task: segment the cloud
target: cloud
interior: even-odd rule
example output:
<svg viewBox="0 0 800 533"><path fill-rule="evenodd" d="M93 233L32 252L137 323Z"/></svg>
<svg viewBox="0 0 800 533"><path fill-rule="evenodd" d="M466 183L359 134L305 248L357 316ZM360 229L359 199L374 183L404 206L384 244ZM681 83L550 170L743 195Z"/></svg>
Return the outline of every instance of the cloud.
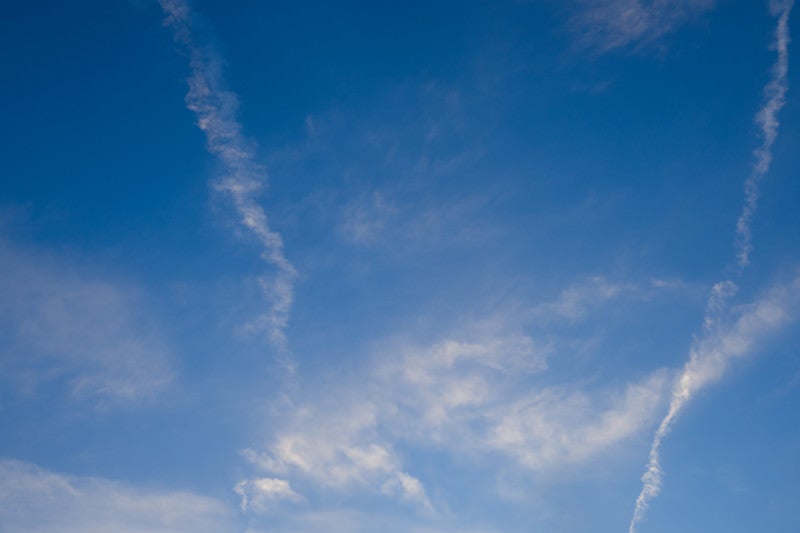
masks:
<svg viewBox="0 0 800 533"><path fill-rule="evenodd" d="M275 440L268 453L259 454L252 450L245 450L244 456L256 466L268 472L293 476L310 481L326 489L342 490L371 488L387 495L396 496L429 511L431 505L420 482L402 469L399 459L388 443L383 441L376 432L377 414L375 404L366 403L343 406L333 412L311 408L301 408L289 427Z"/></svg>
<svg viewBox="0 0 800 533"><path fill-rule="evenodd" d="M654 423L657 410L664 403L667 375L660 371L622 388L587 388L546 385L535 378L547 371L547 359L557 351L551 342L540 342L529 336L477 324L423 346L390 339L377 348L373 362L352 380L315 393L320 397L295 405L264 451L246 450L243 455L260 471L304 483L323 491L378 493L415 504L418 509L429 512L447 507L444 502L430 499L426 480L411 469L403 450L410 448L488 461L501 455L524 469L539 472L555 472L566 467L586 463Z"/></svg>
<svg viewBox="0 0 800 533"><path fill-rule="evenodd" d="M578 5L578 12L571 21L572 27L579 35L583 43L604 52L632 45L639 46L651 44L666 35L674 31L683 24L695 17L714 8L717 0L579 0Z"/></svg>
<svg viewBox="0 0 800 533"><path fill-rule="evenodd" d="M63 533L202 533L233 531L230 511L224 504L206 497L186 492L170 492L137 488L121 483L100 478L70 476L51 472L29 463L5 459L0 462L0 523L5 531L20 533L39 533L56 531Z"/></svg>
<svg viewBox="0 0 800 533"><path fill-rule="evenodd" d="M241 497L241 508L243 512L251 509L259 512L263 512L269 508L269 504L275 501L286 500L297 502L303 501L303 497L294 491L288 482L282 479L270 478L257 478L253 479L240 481L234 488L234 492Z"/></svg>
<svg viewBox="0 0 800 533"><path fill-rule="evenodd" d="M137 402L152 399L174 379L170 354L142 303L137 290L97 278L84 272L66 258L22 249L0 240L0 318L5 326L0 331L4 354L2 365L4 378L20 391L34 394L41 383L65 379L71 396L76 399L85 398L102 405Z"/></svg>
<svg viewBox="0 0 800 533"><path fill-rule="evenodd" d="M344 242L362 247L390 250L394 252L433 247L440 249L447 246L484 241L492 235L499 233L496 225L486 217L485 208L490 199L486 197L467 197L444 200L436 200L405 196L402 192L393 193L381 190L358 194L354 199L347 202L340 210L337 232Z"/></svg>
<svg viewBox="0 0 800 533"><path fill-rule="evenodd" d="M160 0L160 5L167 16L166 24L172 28L176 42L188 51L190 59L189 91L186 97L186 105L197 116L197 126L206 134L208 151L217 158L224 168L224 174L214 182L214 188L234 205L240 226L261 244L261 258L275 270L261 279L262 292L271 304L270 311L251 321L248 329L265 332L272 343L284 353L287 348L286 330L293 301L296 270L286 257L281 236L270 228L268 217L258 202L258 195L267 182L267 172L257 160L254 142L242 134L242 126L237 120L238 97L228 89L222 73L222 61L217 51L207 43L198 43L195 29L197 17L186 0Z"/></svg>
<svg viewBox="0 0 800 533"><path fill-rule="evenodd" d="M728 280L714 286L706 308L703 336L695 342L687 362L674 387L669 410L656 431L651 447L647 467L642 479L643 485L637 498L628 533L635 533L636 528L646 514L649 504L659 493L663 475L660 462L660 450L663 440L670 432L675 420L698 391L720 379L730 361L751 352L757 342L783 325L788 319L790 310L795 306L800 286L800 278L787 285L774 288L766 297L748 307L731 309L729 302L738 290L736 284ZM784 105L787 88L788 58L788 19L794 0L770 1L770 12L778 18L774 45L778 55L770 80L765 88L766 103L757 115L756 122L761 126L762 146L755 151L756 161L753 170L745 185L745 206L737 222L737 241L736 252L739 269L747 266L752 248L750 224L757 204L759 181L767 174L772 158L771 150L778 128L777 113ZM725 325L726 315L737 310L742 313L732 324Z"/></svg>
<svg viewBox="0 0 800 533"><path fill-rule="evenodd" d="M363 195L347 204L342 211L341 221L338 228L340 234L345 240L357 245L367 245L384 240L386 227L391 222L392 227L396 227L398 208L387 201L385 194L376 191L369 195Z"/></svg>
<svg viewBox="0 0 800 533"><path fill-rule="evenodd" d="M643 291L638 285L632 283L611 281L602 276L593 276L581 282L572 285L562 290L554 301L541 304L532 308L532 315L539 317L553 316L562 319L576 320L584 317L587 313L591 309L623 296L641 296Z"/></svg>
<svg viewBox="0 0 800 533"><path fill-rule="evenodd" d="M789 283L774 287L759 299L750 304L731 308L723 302L732 295L734 286L729 283L718 284L712 294L703 335L696 340L691 350L689 360L675 380L668 412L657 429L651 448L647 469L642 478L643 486L637 500L629 531L633 533L647 511L650 502L660 491L663 475L660 462L660 451L663 440L670 432L678 417L698 392L721 379L731 362L754 352L762 343L792 320L800 299L800 277Z"/></svg>
<svg viewBox="0 0 800 533"><path fill-rule="evenodd" d="M736 230L737 260L740 267L747 266L753 248L751 226L759 198L759 186L769 170L772 159L772 147L777 137L779 125L778 114L785 104L785 96L788 89L788 47L790 39L788 22L793 0L774 1L770 3L771 12L778 17L773 46L777 53L777 59L771 70L771 77L764 89L765 102L756 115L755 122L760 127L761 145L754 151L755 161L751 173L745 183L745 204L737 221Z"/></svg>
<svg viewBox="0 0 800 533"><path fill-rule="evenodd" d="M665 372L657 372L639 382L628 385L622 393L608 392L603 395L591 395L581 391L570 391L555 387L549 387L497 409L491 415L495 420L486 447L508 453L523 466L539 471L585 462L645 428L654 420L655 409L662 404L666 380Z"/></svg>

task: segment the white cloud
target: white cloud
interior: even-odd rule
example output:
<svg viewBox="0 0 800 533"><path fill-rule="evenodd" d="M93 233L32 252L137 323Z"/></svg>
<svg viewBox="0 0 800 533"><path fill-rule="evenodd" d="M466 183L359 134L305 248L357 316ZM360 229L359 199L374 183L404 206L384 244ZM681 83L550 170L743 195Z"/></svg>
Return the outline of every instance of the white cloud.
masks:
<svg viewBox="0 0 800 533"><path fill-rule="evenodd" d="M241 509L244 511L251 509L257 512L263 512L267 510L272 502L283 500L298 502L303 501L303 497L294 491L286 480L271 478L256 478L241 481L235 486L234 490L241 498Z"/></svg>
<svg viewBox="0 0 800 533"><path fill-rule="evenodd" d="M755 161L750 175L745 183L745 204L736 225L737 258L739 266L743 267L748 264L752 248L751 224L757 205L759 194L759 185L769 170L772 159L772 147L777 137L779 125L778 114L785 104L785 96L788 89L788 47L790 40L788 22L793 0L774 1L770 3L771 10L778 18L773 46L777 53L776 61L772 68L771 78L764 89L765 102L756 115L755 120L760 129L761 145L754 151Z"/></svg>
<svg viewBox="0 0 800 533"><path fill-rule="evenodd" d="M0 522L3 530L18 533L42 533L46 532L73 533L219 533L232 530L230 509L218 501L187 492L170 492L137 488L121 483L100 478L68 476L48 471L31 464L12 460L0 460Z"/></svg>
<svg viewBox="0 0 800 533"><path fill-rule="evenodd" d="M173 380L174 374L167 349L135 290L85 273L66 257L24 250L0 240L0 319L6 325L0 332L4 355L1 363L4 376L17 389L33 394L40 383L60 379L66 380L73 397L91 399L101 404L142 401L153 398Z"/></svg>
<svg viewBox="0 0 800 533"><path fill-rule="evenodd" d="M235 208L240 224L262 247L261 258L275 270L260 280L265 297L271 302L270 311L252 320L248 329L265 332L272 343L286 356L287 342L285 333L293 300L296 271L285 255L281 235L270 228L268 217L258 202L258 193L266 185L267 173L263 166L257 162L253 141L244 136L241 125L237 119L238 97L227 88L222 72L222 62L217 52L208 44L198 43L194 30L196 16L186 0L161 0L160 5L167 16L166 23L173 29L175 40L189 52L191 73L188 81L189 91L186 97L187 107L196 114L198 127L206 134L208 150L223 164L224 174L213 184L216 190L226 196ZM283 362L291 368L291 363L288 359Z"/></svg>
<svg viewBox="0 0 800 533"><path fill-rule="evenodd" d="M544 303L533 308L532 315L539 317L555 316L560 319L569 319L573 320L582 318L592 309L623 296L642 296L643 289L632 283L611 281L602 276L595 276L579 283L571 285L563 290L554 301Z"/></svg>
<svg viewBox="0 0 800 533"><path fill-rule="evenodd" d="M739 288L731 281L719 282L713 289L705 312L703 337L696 341L687 362L674 387L669 410L657 430L652 443L646 470L642 478L643 486L637 498L629 529L633 533L646 514L650 502L661 492L662 472L660 460L660 448L678 416L697 392L721 378L731 360L749 353L757 342L780 327L788 320L790 309L796 305L800 278L787 285L774 288L767 296L748 307L730 309L728 303ZM770 80L764 90L766 102L755 118L761 128L762 144L755 152L756 162L745 186L745 205L736 225L736 253L739 269L747 266L752 248L750 227L758 199L758 185L768 171L772 157L771 148L777 136L778 126L777 114L784 104L787 87L789 30L788 22L793 0L771 0L770 5L771 14L778 17L774 45L778 55ZM739 312L740 316L731 325L724 322L730 312Z"/></svg>
<svg viewBox="0 0 800 533"><path fill-rule="evenodd" d="M644 45L649 44L674 31L683 24L695 17L714 8L717 0L580 0L577 14L572 21L573 27L579 34L584 43L596 47L603 52L631 45Z"/></svg>
<svg viewBox="0 0 800 533"><path fill-rule="evenodd" d="M505 456L518 465L536 471L552 471L591 460L654 423L657 409L664 404L666 376L661 371L620 389L584 390L551 385L531 385L533 377L545 371L554 347L522 334L497 331L480 325L424 346L389 340L380 350L373 363L352 380L318 392L320 398L297 405L264 453L248 450L243 455L260 470L315 486L317 490L376 492L414 503L421 510L435 510L446 504L429 501L427 482L410 471L403 453L405 446L478 458Z"/></svg>
<svg viewBox="0 0 800 533"><path fill-rule="evenodd" d="M665 373L659 371L641 381L627 386L623 394L613 392L593 396L580 391L567 391L557 388L548 388L498 408L490 416L496 421L486 443L487 448L503 451L514 457L522 465L535 470L544 470L585 461L646 428L654 419L655 411L663 402L666 379Z"/></svg>
<svg viewBox="0 0 800 533"><path fill-rule="evenodd" d="M674 383L669 410L657 430L651 448L647 469L642 478L643 486L637 501L629 532L633 533L645 515L651 500L659 493L662 482L662 472L660 460L660 449L663 441L670 432L677 418L698 392L721 379L731 362L755 351L759 345L784 326L792 319L800 300L800 277L787 284L774 287L762 297L751 304L731 308L715 304L708 307L721 316L706 322L706 328L703 335L695 341L690 353L690 357ZM730 295L730 284L720 284L712 296L712 301L718 300L722 288Z"/></svg>

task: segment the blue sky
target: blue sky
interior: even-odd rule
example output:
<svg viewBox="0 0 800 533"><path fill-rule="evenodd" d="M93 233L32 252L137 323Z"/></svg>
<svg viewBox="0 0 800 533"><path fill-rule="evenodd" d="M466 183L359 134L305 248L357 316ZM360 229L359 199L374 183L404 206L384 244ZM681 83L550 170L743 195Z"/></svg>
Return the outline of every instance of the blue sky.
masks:
<svg viewBox="0 0 800 533"><path fill-rule="evenodd" d="M800 218L798 69L790 37L798 33L791 1L684 0L228 2L205 0L88 0L72 3L36 1L10 4L0 22L3 60L0 232L0 531L9 532L434 533L749 531L795 532L800 528L797 451L800 446L800 333Z"/></svg>

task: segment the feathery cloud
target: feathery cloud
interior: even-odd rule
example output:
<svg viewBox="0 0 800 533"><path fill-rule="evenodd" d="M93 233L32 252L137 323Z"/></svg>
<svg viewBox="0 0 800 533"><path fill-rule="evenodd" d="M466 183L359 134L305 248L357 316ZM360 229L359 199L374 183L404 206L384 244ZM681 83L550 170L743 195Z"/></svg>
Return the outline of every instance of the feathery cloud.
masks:
<svg viewBox="0 0 800 533"><path fill-rule="evenodd" d="M32 464L3 458L0 462L0 522L4 530L20 533L36 533L44 531L57 531L63 533L104 533L112 531L119 533L215 533L233 530L230 509L216 500L191 493L147 490L100 478L70 476L48 471Z"/></svg>
<svg viewBox="0 0 800 533"><path fill-rule="evenodd" d="M241 497L241 502L240 506L243 512L251 509L257 512L262 512L268 509L270 503L281 500L286 500L298 502L303 501L303 497L294 491L288 482L282 479L270 478L255 478L241 481L234 487L234 492Z"/></svg>
<svg viewBox="0 0 800 533"><path fill-rule="evenodd" d="M595 47L604 52L631 45L647 45L672 32L688 20L714 8L717 0L581 0L580 12L572 19L572 25L579 34L584 43Z"/></svg>
<svg viewBox="0 0 800 533"><path fill-rule="evenodd" d="M214 188L228 198L235 208L240 224L254 238L260 242L262 249L261 258L274 268L274 273L263 276L260 281L265 297L270 301L271 309L251 322L248 329L266 332L273 345L283 352L287 350L286 330L293 301L293 292L296 270L286 257L281 236L270 228L268 217L257 201L259 191L266 185L267 172L257 160L254 142L242 133L242 126L237 120L238 97L227 87L222 71L222 61L216 50L209 43L198 43L195 31L197 17L187 0L160 0L160 4L167 17L165 23L173 29L175 40L189 53L191 74L188 80L189 91L186 97L186 105L197 116L197 125L206 135L208 149L224 167L224 174L214 184Z"/></svg>
<svg viewBox="0 0 800 533"><path fill-rule="evenodd" d="M778 19L773 46L777 53L777 58L771 70L771 77L764 89L765 103L755 116L755 123L760 127L761 145L754 151L755 161L751 173L745 183L745 203L736 225L736 233L737 261L740 268L748 265L753 247L751 227L759 196L759 186L769 170L772 159L772 147L777 137L779 125L778 114L785 104L785 96L788 89L788 47L790 40L788 21L793 4L793 0L774 1L770 2L770 10Z"/></svg>
<svg viewBox="0 0 800 533"><path fill-rule="evenodd" d="M800 300L800 277L789 283L774 287L761 298L750 304L732 308L725 302L735 291L735 285L729 282L720 283L714 287L707 312L704 333L695 342L691 350L689 359L675 381L668 412L659 425L652 443L646 471L642 478L643 486L637 500L628 532L633 533L645 515L651 500L658 495L662 484L663 473L660 461L660 450L664 439L670 432L678 417L698 392L721 379L731 362L750 354L762 343L792 319Z"/></svg>
<svg viewBox="0 0 800 533"><path fill-rule="evenodd" d="M658 494L661 487L663 474L660 462L660 451L663 440L669 434L676 419L699 390L720 379L730 360L748 353L760 339L786 322L790 309L796 302L800 279L796 279L790 285L773 289L768 296L747 308L733 324L726 327L720 324L731 310L729 301L739 288L731 281L723 281L714 286L705 311L703 336L694 344L690 356L674 387L668 412L657 429L651 447L647 467L642 479L643 486L637 498L628 533L635 533L637 527L646 514L649 504ZM770 12L778 18L774 45L778 55L770 80L765 89L766 103L755 119L762 129L762 146L755 151L756 163L745 185L745 206L737 224L737 258L739 267L743 269L749 262L749 255L752 248L750 225L757 203L759 182L767 173L772 159L771 148L777 135L778 122L777 114L784 104L787 87L786 78L788 70L788 18L794 0L773 0L770 4Z"/></svg>
<svg viewBox="0 0 800 533"><path fill-rule="evenodd" d="M141 304L136 290L89 275L63 257L21 248L0 240L0 319L6 326L0 332L4 355L0 364L4 378L16 389L35 394L40 384L64 381L73 399L85 399L102 406L136 403L153 399L175 378L167 347Z"/></svg>
<svg viewBox="0 0 800 533"><path fill-rule="evenodd" d="M475 458L505 456L518 465L537 472L556 471L567 466L585 463L649 426L665 398L667 375L658 371L622 389L583 390L577 387L542 385L531 387L531 378L547 370L547 359L555 347L521 334L487 330L476 336L477 326L459 337L449 336L425 346L388 341L372 365L359 374L355 383L341 383L332 390L319 391L320 399L297 405L265 451L245 450L244 457L262 472L308 483L322 490L375 492L410 502L423 511L438 510L444 503L428 500L426 481L407 471L402 451L406 446Z"/></svg>

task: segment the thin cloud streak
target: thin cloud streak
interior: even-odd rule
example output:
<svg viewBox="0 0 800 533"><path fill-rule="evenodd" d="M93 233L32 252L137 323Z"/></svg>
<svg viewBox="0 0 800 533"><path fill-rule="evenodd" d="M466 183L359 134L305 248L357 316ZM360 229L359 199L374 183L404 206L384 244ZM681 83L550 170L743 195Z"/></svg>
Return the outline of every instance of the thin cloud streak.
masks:
<svg viewBox="0 0 800 533"><path fill-rule="evenodd" d="M105 533L111 531L118 533L226 533L236 531L232 509L222 502L196 493L151 489L102 478L73 476L46 470L34 464L0 457L0 522L2 530L20 533L40 533L46 531L57 531L61 533Z"/></svg>
<svg viewBox="0 0 800 533"><path fill-rule="evenodd" d="M692 19L705 12L712 10L716 4L716 0L579 0L580 13L572 19L572 26L580 35L583 44L597 48L599 52L603 53L629 46L642 46L654 43L664 36L674 31L687 21Z"/></svg>
<svg viewBox="0 0 800 533"><path fill-rule="evenodd" d="M403 448L408 445L488 462L500 455L512 459L515 465L540 474L587 463L655 422L667 395L667 375L660 370L621 389L581 390L545 385L531 389L526 381L547 370L547 359L556 348L529 337L487 325L480 335L481 324L472 325L427 345L400 340L387 340L376 347L378 355L373 366L358 375L358 381L338 384L333 390L321 391L321 397L297 404L263 451L244 449L243 457L264 475L325 492L335 491L341 494L378 493L413 505L417 510L432 516L446 512L447 506L438 481L407 470ZM252 480L245 480L241 486L248 487Z"/></svg>
<svg viewBox="0 0 800 533"><path fill-rule="evenodd" d="M271 304L270 310L249 323L247 329L265 332L273 345L285 356L288 350L286 335L293 298L296 270L286 257L281 236L270 228L267 215L258 203L257 196L267 180L266 169L256 161L255 143L243 135L241 126L236 117L238 102L237 95L228 89L222 73L222 61L213 46L198 43L196 37L197 16L186 0L159 0L162 9L167 16L165 23L173 30L175 41L189 53L191 74L188 80L189 90L186 96L187 107L197 116L197 125L206 135L208 151L222 163L226 172L214 184L214 188L230 200L236 211L240 225L260 242L262 249L261 258L276 270L271 277L266 275L259 280L264 294ZM293 366L286 360L287 367Z"/></svg>
<svg viewBox="0 0 800 533"><path fill-rule="evenodd" d="M690 353L690 357L674 384L669 410L657 430L651 447L647 469L642 478L643 487L637 499L634 513L628 533L635 533L636 527L644 517L651 501L660 491L663 475L660 460L660 451L663 440L670 432L677 418L696 394L701 390L721 379L730 363L751 353L762 342L792 319L793 312L800 299L800 278L796 278L790 283L775 287L763 297L751 304L733 310L737 317L731 321L727 316L732 313L726 302L735 294L736 286L730 282L718 283L713 289L707 310L703 335L695 341Z"/></svg>
<svg viewBox="0 0 800 533"><path fill-rule="evenodd" d="M770 5L771 13L779 17L773 46L777 53L777 59L772 68L772 77L764 88L765 104L756 115L755 122L759 126L762 143L754 152L755 160L751 173L745 183L745 204L736 225L737 262L740 268L748 265L753 247L751 226L759 196L759 185L769 170L772 159L772 147L777 137L779 125L778 114L785 104L785 96L788 89L787 75L788 71L788 47L790 40L788 21L794 0L786 0L782 2L773 1Z"/></svg>
<svg viewBox="0 0 800 533"><path fill-rule="evenodd" d="M644 518L650 503L660 493L663 477L660 456L662 442L670 432L677 418L698 391L719 380L732 359L746 355L757 341L786 322L788 318L788 308L797 298L800 279L795 279L791 285L773 290L766 298L756 303L727 330L719 324L730 309L729 302L739 288L731 281L718 282L711 291L705 314L703 335L692 348L689 361L685 365L674 386L668 412L657 429L651 446L647 468L641 479L643 483L629 527L629 533L635 533L638 525ZM740 269L747 267L752 249L751 224L759 194L758 185L768 171L772 160L772 146L777 136L779 123L776 115L784 105L787 87L789 33L788 22L793 0L770 2L770 12L778 17L774 45L778 57L772 69L772 76L764 90L766 102L756 116L756 122L761 128L762 144L755 152L756 162L745 184L745 206L737 222L737 261Z"/></svg>

